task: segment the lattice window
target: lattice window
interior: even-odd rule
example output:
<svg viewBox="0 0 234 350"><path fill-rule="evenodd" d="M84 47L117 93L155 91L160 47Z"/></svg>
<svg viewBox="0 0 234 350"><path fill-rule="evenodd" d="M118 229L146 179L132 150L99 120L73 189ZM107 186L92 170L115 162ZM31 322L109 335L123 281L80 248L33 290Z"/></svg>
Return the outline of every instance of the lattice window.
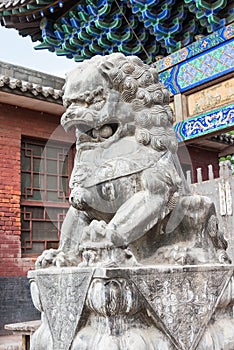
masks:
<svg viewBox="0 0 234 350"><path fill-rule="evenodd" d="M21 152L21 243L23 255L39 255L44 249L57 248L60 236L61 225L65 217L68 206L68 198L69 194L68 185L68 175L72 156L72 152L69 151L70 147L66 145L64 146L55 143L30 140L23 139L22 143Z"/></svg>

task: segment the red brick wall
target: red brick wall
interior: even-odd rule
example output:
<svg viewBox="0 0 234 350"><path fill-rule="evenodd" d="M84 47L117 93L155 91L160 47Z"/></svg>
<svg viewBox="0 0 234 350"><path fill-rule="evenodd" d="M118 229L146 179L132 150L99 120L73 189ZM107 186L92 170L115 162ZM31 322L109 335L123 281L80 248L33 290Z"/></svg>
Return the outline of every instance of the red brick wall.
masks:
<svg viewBox="0 0 234 350"><path fill-rule="evenodd" d="M67 142L71 141L71 135L67 135L63 129L59 127L60 117L16 107L10 105L0 104L0 163L1 167L0 174L0 276L25 276L28 270L34 267L34 263L33 259L27 258L21 258L21 251L20 232L21 228L20 217L20 154L21 140L22 136L34 137L44 139L50 138L51 134L56 130L55 140Z"/></svg>

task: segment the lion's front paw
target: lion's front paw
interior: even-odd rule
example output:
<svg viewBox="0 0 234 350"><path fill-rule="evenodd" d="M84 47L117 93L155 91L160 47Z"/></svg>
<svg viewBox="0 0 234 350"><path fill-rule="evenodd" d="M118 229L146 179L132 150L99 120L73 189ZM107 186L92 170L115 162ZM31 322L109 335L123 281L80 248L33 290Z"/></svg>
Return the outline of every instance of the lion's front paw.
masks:
<svg viewBox="0 0 234 350"><path fill-rule="evenodd" d="M49 249L49 250L42 251L44 252L37 258L35 265L36 270L37 269L44 268L51 266L55 266L55 260L58 255L60 251L55 249Z"/></svg>
<svg viewBox="0 0 234 350"><path fill-rule="evenodd" d="M58 250L53 249L49 249L44 251L41 256L38 257L36 261L35 266L36 269L45 268L53 266L59 267L70 266L77 266L79 262L79 258L77 254L74 254L76 253L72 251L66 252L66 253L58 249Z"/></svg>

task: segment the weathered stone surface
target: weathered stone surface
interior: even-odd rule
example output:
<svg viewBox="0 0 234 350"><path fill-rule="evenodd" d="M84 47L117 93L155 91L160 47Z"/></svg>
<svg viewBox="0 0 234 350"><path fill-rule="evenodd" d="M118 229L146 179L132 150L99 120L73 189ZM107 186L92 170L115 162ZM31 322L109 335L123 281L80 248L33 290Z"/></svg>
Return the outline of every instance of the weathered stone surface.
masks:
<svg viewBox="0 0 234 350"><path fill-rule="evenodd" d="M99 56L79 64L77 69L68 75L64 90L64 103L67 109L60 121L66 130L75 127L77 139L77 153L70 183L71 191L70 201L71 205L61 231L61 243L58 250L45 251L36 262L37 271L29 273L34 279L31 290L35 306L42 311L43 318L41 326L33 337L32 350L149 350L232 350L234 345L232 305L233 301L233 266L226 252L227 243L219 228L215 207L208 197L191 194L183 177L177 156L177 140L172 128L173 114L169 106L169 94L163 85L159 83L157 73L134 56L126 57L120 53L103 57ZM225 325L221 323L223 316Z"/></svg>
<svg viewBox="0 0 234 350"><path fill-rule="evenodd" d="M42 306L54 341L53 347L47 346L48 350L71 349L75 350L92 349L105 349L109 346L114 349L128 349L143 350L150 346L154 349L161 350L193 350L198 349L207 350L203 344L208 333L210 338L214 337L212 331L219 322L219 310L222 309L222 316L225 320L225 326L227 333L233 326L233 319L228 310L233 303L233 287L231 279L234 267L229 265L183 266L157 266L122 268L71 268L40 270L29 273L29 277L35 279L40 293ZM210 349L230 349L230 343L234 344L234 337L230 338L225 346L218 340L214 338L215 347ZM134 340L136 336L140 336L139 344Z"/></svg>
<svg viewBox="0 0 234 350"><path fill-rule="evenodd" d="M70 201L74 209L70 209L62 229L60 250L50 258L51 253L44 252L42 258L38 259L37 267L69 265L77 266L77 257L81 259L86 250L94 252L96 264L117 263L101 260L100 249L104 252L106 247L125 248L129 245L136 260L141 264L158 263L181 264L228 263L229 259L226 253L227 244L217 225L217 218L214 205L208 197L190 194L177 157L177 139L172 127L174 118L169 103L169 93L159 81L157 73L134 56L126 57L120 53L107 56L97 56L90 60L78 64L77 68L68 75L64 88L64 105L68 108L60 120L65 129L76 128L77 152L70 183L71 191ZM61 249L64 256L61 260Z"/></svg>
<svg viewBox="0 0 234 350"><path fill-rule="evenodd" d="M78 270L78 274L68 269L62 269L54 271L42 270L41 273L36 275L35 279L38 289L41 301L42 309L45 313L53 340L53 350L68 350L73 340L78 324L80 320L85 302L87 292L89 287L93 272L91 269L86 269Z"/></svg>
<svg viewBox="0 0 234 350"><path fill-rule="evenodd" d="M162 327L173 343L178 349L187 350L185 349L194 350L195 349L203 333L215 310L224 291L228 284L233 273L233 268L221 266L205 267L194 267L180 269L176 268L167 269L169 268L153 269L148 271L144 269L131 270L131 278L148 303L149 310L153 310L155 317L162 325Z"/></svg>

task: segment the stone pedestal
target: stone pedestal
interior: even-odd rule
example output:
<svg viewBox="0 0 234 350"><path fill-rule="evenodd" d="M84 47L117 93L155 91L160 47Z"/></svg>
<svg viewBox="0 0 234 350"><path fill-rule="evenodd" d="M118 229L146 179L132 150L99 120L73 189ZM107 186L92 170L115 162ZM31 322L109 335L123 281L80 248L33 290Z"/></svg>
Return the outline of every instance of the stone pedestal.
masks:
<svg viewBox="0 0 234 350"><path fill-rule="evenodd" d="M31 288L34 304L42 313L42 325L33 336L31 350L102 350L106 349L113 350L170 350L174 349L183 350L229 350L234 349L234 322L232 313L233 295L232 277L234 266L230 265L166 266L159 265L125 268L110 268L92 267L82 268L72 267L43 269L29 272L28 276L31 281Z"/></svg>

